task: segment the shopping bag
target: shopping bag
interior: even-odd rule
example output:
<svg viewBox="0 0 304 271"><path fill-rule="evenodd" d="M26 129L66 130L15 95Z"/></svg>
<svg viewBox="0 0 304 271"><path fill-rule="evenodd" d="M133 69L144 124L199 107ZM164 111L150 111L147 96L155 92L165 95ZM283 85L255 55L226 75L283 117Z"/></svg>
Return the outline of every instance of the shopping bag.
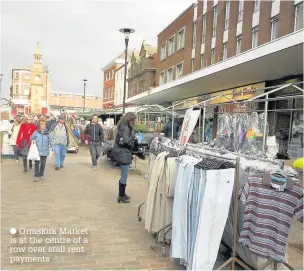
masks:
<svg viewBox="0 0 304 271"><path fill-rule="evenodd" d="M32 141L28 154L27 159L30 160L36 161L40 161L40 156L38 151L37 146L35 141Z"/></svg>

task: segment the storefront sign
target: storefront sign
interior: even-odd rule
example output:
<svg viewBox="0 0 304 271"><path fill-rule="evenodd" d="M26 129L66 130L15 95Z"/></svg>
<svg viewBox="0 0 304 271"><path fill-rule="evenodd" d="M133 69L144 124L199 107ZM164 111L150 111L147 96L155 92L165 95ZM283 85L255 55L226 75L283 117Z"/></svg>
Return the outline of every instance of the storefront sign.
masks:
<svg viewBox="0 0 304 271"><path fill-rule="evenodd" d="M210 101L208 104L218 104L231 102L230 98L231 99L233 100L240 101L250 99L263 93L264 93L264 90L257 90L260 89L264 89L265 87L265 83L263 82L264 83L260 83L242 87L228 90L210 94L211 98L214 97L221 95L225 95L226 96L215 98L216 99Z"/></svg>
<svg viewBox="0 0 304 271"><path fill-rule="evenodd" d="M177 109L190 108L188 107L195 106L197 103L198 105L198 97L192 97L194 98L190 98L185 100L173 102L172 105L174 105L174 108Z"/></svg>
<svg viewBox="0 0 304 271"><path fill-rule="evenodd" d="M190 137L194 129L198 119L199 118L200 110L193 110L193 108L191 108L186 111L182 127L181 131L180 140L180 144L182 145L187 144Z"/></svg>

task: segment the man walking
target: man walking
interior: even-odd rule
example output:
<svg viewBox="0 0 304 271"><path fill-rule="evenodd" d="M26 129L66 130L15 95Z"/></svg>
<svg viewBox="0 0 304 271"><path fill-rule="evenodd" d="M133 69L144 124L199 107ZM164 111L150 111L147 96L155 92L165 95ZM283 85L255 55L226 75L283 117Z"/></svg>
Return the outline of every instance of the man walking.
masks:
<svg viewBox="0 0 304 271"><path fill-rule="evenodd" d="M67 150L67 147L69 143L69 135L68 128L65 123L65 115L61 115L58 117L59 121L54 124L50 129L50 130L52 137L52 149L55 153L55 170L59 170L59 169L64 167L64 162Z"/></svg>
<svg viewBox="0 0 304 271"><path fill-rule="evenodd" d="M93 169L97 170L97 161L101 153L101 149L102 143L104 140L104 135L103 130L101 126L98 122L98 116L94 115L91 123L87 125L85 132L86 135L88 135L89 141L89 146L92 160L93 168Z"/></svg>

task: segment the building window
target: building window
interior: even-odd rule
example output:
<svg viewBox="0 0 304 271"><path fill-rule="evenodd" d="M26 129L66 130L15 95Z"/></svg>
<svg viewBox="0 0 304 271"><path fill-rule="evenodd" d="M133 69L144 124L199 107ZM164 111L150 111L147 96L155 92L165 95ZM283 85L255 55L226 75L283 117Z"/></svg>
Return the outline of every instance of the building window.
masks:
<svg viewBox="0 0 304 271"><path fill-rule="evenodd" d="M200 61L200 65L201 69L204 68L204 54L201 54Z"/></svg>
<svg viewBox="0 0 304 271"><path fill-rule="evenodd" d="M237 35L236 49L236 53L237 55L241 53L242 38L242 37L240 34L238 37Z"/></svg>
<svg viewBox="0 0 304 271"><path fill-rule="evenodd" d="M166 59L167 49L167 44L168 43L164 42L161 47L161 61Z"/></svg>
<svg viewBox="0 0 304 271"><path fill-rule="evenodd" d="M191 59L191 72L194 72L194 59L195 58Z"/></svg>
<svg viewBox="0 0 304 271"><path fill-rule="evenodd" d="M206 37L206 15L207 14L203 15L202 22L202 43L205 43Z"/></svg>
<svg viewBox="0 0 304 271"><path fill-rule="evenodd" d="M30 86L28 85L24 85L24 95L29 95L30 90Z"/></svg>
<svg viewBox="0 0 304 271"><path fill-rule="evenodd" d="M30 78L29 75L29 73L27 72L25 73L24 74L24 79L27 80Z"/></svg>
<svg viewBox="0 0 304 271"><path fill-rule="evenodd" d="M238 15L238 22L242 21L243 19L243 14L244 4L244 0L239 0L239 4Z"/></svg>
<svg viewBox="0 0 304 271"><path fill-rule="evenodd" d="M254 27L252 30L252 48L256 48L258 45L258 27Z"/></svg>
<svg viewBox="0 0 304 271"><path fill-rule="evenodd" d="M213 9L213 24L212 33L212 37L215 37L216 35L217 19L217 7L216 5Z"/></svg>
<svg viewBox="0 0 304 271"><path fill-rule="evenodd" d="M170 38L169 43L169 50L168 55L170 56L174 54L175 52L175 36L174 36Z"/></svg>
<svg viewBox="0 0 304 271"><path fill-rule="evenodd" d="M165 78L166 80L165 75L165 71L164 71L160 73L159 84L161 85L165 83L166 83L166 82Z"/></svg>
<svg viewBox="0 0 304 271"><path fill-rule="evenodd" d="M183 49L185 45L185 28L181 29L178 33L177 49L178 50Z"/></svg>
<svg viewBox="0 0 304 271"><path fill-rule="evenodd" d="M229 27L230 9L230 0L226 0L225 16L225 21L224 30L227 30Z"/></svg>
<svg viewBox="0 0 304 271"><path fill-rule="evenodd" d="M196 20L193 24L193 33L192 44L192 48L195 48L196 42L196 34L197 26L197 22Z"/></svg>
<svg viewBox="0 0 304 271"><path fill-rule="evenodd" d="M19 77L19 72L15 72L15 79L17 79L18 81Z"/></svg>
<svg viewBox="0 0 304 271"><path fill-rule="evenodd" d="M182 62L178 64L177 63L176 70L176 79L177 79L183 76L183 62Z"/></svg>
<svg viewBox="0 0 304 271"><path fill-rule="evenodd" d="M167 71L167 82L169 82L173 81L173 68L169 68Z"/></svg>
<svg viewBox="0 0 304 271"><path fill-rule="evenodd" d="M19 85L15 85L15 94L19 94Z"/></svg>
<svg viewBox="0 0 304 271"><path fill-rule="evenodd" d="M215 64L215 49L212 49L211 52L211 65Z"/></svg>
<svg viewBox="0 0 304 271"><path fill-rule="evenodd" d="M223 60L227 59L228 53L228 43L227 42L223 44Z"/></svg>
<svg viewBox="0 0 304 271"><path fill-rule="evenodd" d="M303 28L303 2L302 2L297 5L296 5L295 9L296 7L295 14L295 31L299 30Z"/></svg>
<svg viewBox="0 0 304 271"><path fill-rule="evenodd" d="M274 17L271 21L271 41L276 40L279 36L279 17L278 16Z"/></svg>
<svg viewBox="0 0 304 271"><path fill-rule="evenodd" d="M139 82L139 92L142 93L145 91L145 79L141 79Z"/></svg>
<svg viewBox="0 0 304 271"><path fill-rule="evenodd" d="M259 9L260 11L260 0L255 0L254 3L254 12L258 11Z"/></svg>

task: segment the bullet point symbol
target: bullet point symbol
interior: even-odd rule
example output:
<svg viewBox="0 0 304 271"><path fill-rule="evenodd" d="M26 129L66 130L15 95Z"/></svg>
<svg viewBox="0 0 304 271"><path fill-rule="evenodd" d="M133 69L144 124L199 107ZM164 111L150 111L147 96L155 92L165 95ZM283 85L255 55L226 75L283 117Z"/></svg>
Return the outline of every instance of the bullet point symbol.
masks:
<svg viewBox="0 0 304 271"><path fill-rule="evenodd" d="M16 234L17 231L16 228L11 228L10 231L11 234Z"/></svg>

